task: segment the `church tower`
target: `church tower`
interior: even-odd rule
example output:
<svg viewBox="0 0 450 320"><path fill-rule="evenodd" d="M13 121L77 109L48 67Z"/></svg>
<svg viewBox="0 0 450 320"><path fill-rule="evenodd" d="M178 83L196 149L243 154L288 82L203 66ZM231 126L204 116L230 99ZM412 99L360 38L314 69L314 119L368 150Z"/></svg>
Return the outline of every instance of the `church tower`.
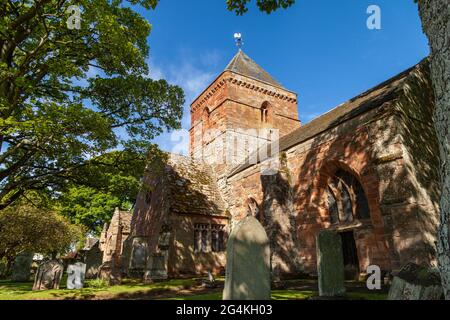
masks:
<svg viewBox="0 0 450 320"><path fill-rule="evenodd" d="M297 108L297 95L293 92L286 89L240 49L221 74L209 85L191 105L190 155L213 165L219 177L226 175L227 171L264 144L279 138L300 127ZM229 155L233 156L233 161L230 161Z"/></svg>

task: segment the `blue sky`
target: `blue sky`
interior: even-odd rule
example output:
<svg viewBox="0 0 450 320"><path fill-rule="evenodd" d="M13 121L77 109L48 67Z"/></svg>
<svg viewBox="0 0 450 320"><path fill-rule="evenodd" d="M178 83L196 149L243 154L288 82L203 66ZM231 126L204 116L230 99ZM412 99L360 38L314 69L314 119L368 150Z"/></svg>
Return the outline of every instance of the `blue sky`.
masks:
<svg viewBox="0 0 450 320"><path fill-rule="evenodd" d="M297 0L295 5L289 9L278 11L269 15L262 13L252 4L248 13L240 17L226 10L225 0L198 0L192 1L162 0L154 11L139 10L154 27L148 41L151 49L149 61L152 77L165 79L182 87L186 94L186 102L183 129L190 129L189 104L224 68L237 51L233 38L234 32L241 32L245 43L243 50L284 86L299 95L298 109L301 120L305 123L351 98L417 63L429 53L427 41L421 29L417 8L412 0ZM366 26L368 5L377 4L381 9L382 30L369 30ZM173 151L174 142L170 141L170 134L166 133L155 140L164 150Z"/></svg>

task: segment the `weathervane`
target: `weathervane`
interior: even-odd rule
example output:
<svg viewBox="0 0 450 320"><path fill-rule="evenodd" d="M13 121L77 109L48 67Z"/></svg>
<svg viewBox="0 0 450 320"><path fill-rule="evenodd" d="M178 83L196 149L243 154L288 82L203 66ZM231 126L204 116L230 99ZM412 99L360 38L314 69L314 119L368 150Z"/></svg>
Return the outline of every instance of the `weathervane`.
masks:
<svg viewBox="0 0 450 320"><path fill-rule="evenodd" d="M243 44L244 44L242 40L242 36L241 33L235 33L234 36L234 38L236 42L237 47L238 47L240 50Z"/></svg>

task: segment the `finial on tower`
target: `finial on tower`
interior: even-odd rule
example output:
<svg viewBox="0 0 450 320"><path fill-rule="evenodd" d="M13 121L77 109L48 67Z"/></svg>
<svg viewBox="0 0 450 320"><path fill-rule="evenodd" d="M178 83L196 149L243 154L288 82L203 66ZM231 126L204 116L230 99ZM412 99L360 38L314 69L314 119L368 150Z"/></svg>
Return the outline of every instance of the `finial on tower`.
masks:
<svg viewBox="0 0 450 320"><path fill-rule="evenodd" d="M242 40L242 36L241 33L235 33L234 36L235 41L237 46L239 49L240 50L243 45L244 44Z"/></svg>

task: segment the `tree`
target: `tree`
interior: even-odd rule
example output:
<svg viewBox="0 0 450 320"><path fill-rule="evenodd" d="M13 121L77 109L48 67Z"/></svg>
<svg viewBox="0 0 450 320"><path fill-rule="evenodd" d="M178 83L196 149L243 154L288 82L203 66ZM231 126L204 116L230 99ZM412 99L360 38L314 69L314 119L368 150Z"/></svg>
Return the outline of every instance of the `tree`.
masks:
<svg viewBox="0 0 450 320"><path fill-rule="evenodd" d="M146 42L152 26L128 5L139 5L146 9L156 8L158 0L119 0L115 1L99 0L1 0L0 5L0 210L7 207L30 190L46 190L56 193L69 183L76 183L86 178L78 174L83 167L89 165L88 159L99 156L113 149L123 149L145 154L150 146L150 141L165 128L179 128L184 98L182 90L162 80L156 81L149 79L146 59L150 50ZM80 9L81 21L79 29L70 27L74 12L72 5Z"/></svg>
<svg viewBox="0 0 450 320"><path fill-rule="evenodd" d="M40 209L26 200L22 200L5 209L0 211L0 260L5 259L8 261L8 267L10 267L16 255L22 252L34 252L44 254L65 253L71 245L82 239L84 232L80 227L70 224L68 220L59 215L55 212L48 209Z"/></svg>
<svg viewBox="0 0 450 320"><path fill-rule="evenodd" d="M56 201L56 208L73 223L85 226L91 232L98 234L105 223L110 221L116 207L127 210L131 208L135 201L141 185L140 180L144 171L146 160L141 154L123 151L115 151L90 160L88 165L83 167L79 174L85 178L81 185L70 184L58 197ZM155 155L156 150L151 154Z"/></svg>
<svg viewBox="0 0 450 320"><path fill-rule="evenodd" d="M260 10L269 14L274 11L280 8L286 9L295 3L295 0L256 0L257 5ZM226 0L228 10L233 11L238 15L242 15L248 11L248 3L252 0Z"/></svg>
<svg viewBox="0 0 450 320"><path fill-rule="evenodd" d="M450 35L450 1L446 0L418 0L419 10L424 32L428 38L431 51L431 75L435 94L436 104L434 115L434 123L440 149L440 168L441 190L440 213L440 229L439 227L437 246L439 267L446 299L450 301Z"/></svg>
<svg viewBox="0 0 450 320"><path fill-rule="evenodd" d="M419 6L419 13L422 23L423 30L428 39L431 52L431 74L436 102L434 114L434 124L440 150L440 171L441 188L440 211L440 224L437 244L438 262L446 299L450 301L450 35L450 0L414 0ZM257 0L257 4L260 10L269 13L279 8L286 8L292 5L296 0ZM227 0L228 10L234 10L239 16L247 11L247 3L251 0Z"/></svg>

